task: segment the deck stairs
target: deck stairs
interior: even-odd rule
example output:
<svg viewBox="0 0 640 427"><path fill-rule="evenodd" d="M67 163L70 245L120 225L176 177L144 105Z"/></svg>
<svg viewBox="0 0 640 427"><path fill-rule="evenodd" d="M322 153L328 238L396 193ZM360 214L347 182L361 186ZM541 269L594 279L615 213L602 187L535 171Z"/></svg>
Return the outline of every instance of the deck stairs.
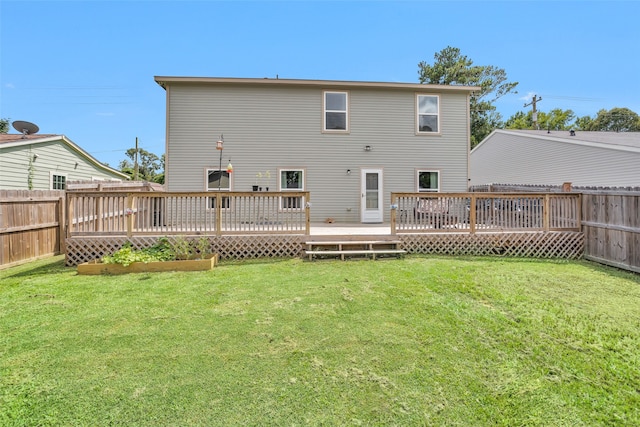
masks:
<svg viewBox="0 0 640 427"><path fill-rule="evenodd" d="M407 252L401 248L401 241L393 239L385 238L386 236L370 236L347 236L327 236L323 239L314 239L305 242L306 248L304 252L310 261L317 259L339 259L344 260L354 258L362 258L375 259L383 257L403 257Z"/></svg>

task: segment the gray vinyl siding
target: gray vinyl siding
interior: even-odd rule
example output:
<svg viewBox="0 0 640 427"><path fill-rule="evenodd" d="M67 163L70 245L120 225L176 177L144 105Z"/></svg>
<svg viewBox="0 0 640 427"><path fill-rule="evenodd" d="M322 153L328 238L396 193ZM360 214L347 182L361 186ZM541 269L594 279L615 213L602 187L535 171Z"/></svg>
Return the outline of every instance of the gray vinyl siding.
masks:
<svg viewBox="0 0 640 427"><path fill-rule="evenodd" d="M38 143L9 147L0 147L0 189L28 189L28 178L29 158L33 158L34 153L38 155L37 159L32 162L33 172L32 184L34 190L40 190L51 189L51 174L64 175L67 181L99 179L108 180L122 178L108 173L104 170L99 168L65 144L61 141L53 141L44 143Z"/></svg>
<svg viewBox="0 0 640 427"><path fill-rule="evenodd" d="M343 88L282 86L215 85L192 83L168 85L167 90L167 134L166 179L168 191L205 191L206 168L217 169L219 165L219 153L215 148L215 143L222 132L225 141L222 164L223 169L231 159L234 169L231 188L235 191L249 191L256 182L255 173L271 171L271 181L261 180L260 185L277 191L278 169L305 169L305 190L311 191L313 222L330 217L341 222L360 222L360 169L365 168L383 168L383 197L385 221L389 219L390 192L416 192L416 169L440 170L442 192L466 191L468 183L468 128L467 113L468 99L465 93L433 93L440 96L440 135L415 135L415 90L405 90L377 88L349 88L349 133L322 133L323 90L345 91ZM373 151L364 152L365 145L373 146Z"/></svg>
<svg viewBox="0 0 640 427"><path fill-rule="evenodd" d="M495 132L471 153L471 185L500 184L560 185L569 181L575 186L640 186L640 152L592 146L578 143L569 143L556 140Z"/></svg>

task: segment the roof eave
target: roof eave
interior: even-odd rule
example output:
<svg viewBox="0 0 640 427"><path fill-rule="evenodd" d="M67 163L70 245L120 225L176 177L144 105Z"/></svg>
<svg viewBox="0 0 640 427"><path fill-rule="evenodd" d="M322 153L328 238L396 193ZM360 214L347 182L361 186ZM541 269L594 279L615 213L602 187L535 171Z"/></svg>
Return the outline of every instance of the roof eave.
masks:
<svg viewBox="0 0 640 427"><path fill-rule="evenodd" d="M215 77L186 77L164 76L155 76L154 81L166 90L168 84L204 84L227 85L279 85L283 86L352 88L356 87L367 88L390 89L421 90L438 91L444 92L448 91L470 93L480 90L482 88L475 86L449 85L439 85L412 83L388 82L356 81L320 80L257 78L237 78Z"/></svg>

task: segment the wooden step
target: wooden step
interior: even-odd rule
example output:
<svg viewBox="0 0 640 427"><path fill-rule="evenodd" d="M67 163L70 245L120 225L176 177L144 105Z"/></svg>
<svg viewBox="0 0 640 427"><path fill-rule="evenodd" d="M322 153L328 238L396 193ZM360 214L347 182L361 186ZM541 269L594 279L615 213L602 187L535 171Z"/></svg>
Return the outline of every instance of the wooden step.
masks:
<svg viewBox="0 0 640 427"><path fill-rule="evenodd" d="M339 256L341 260L345 260L347 256L365 255L375 260L377 255L403 255L407 253L405 250L397 249L377 249L373 250L308 250L304 252L309 256L309 260L313 260L314 256Z"/></svg>
<svg viewBox="0 0 640 427"><path fill-rule="evenodd" d="M349 256L363 256L370 257L375 260L377 256L388 255L393 255L402 256L407 252L399 248L401 241L393 240L328 240L324 241L313 241L305 242L307 248L304 255L308 256L310 261L318 257L338 257L343 260Z"/></svg>

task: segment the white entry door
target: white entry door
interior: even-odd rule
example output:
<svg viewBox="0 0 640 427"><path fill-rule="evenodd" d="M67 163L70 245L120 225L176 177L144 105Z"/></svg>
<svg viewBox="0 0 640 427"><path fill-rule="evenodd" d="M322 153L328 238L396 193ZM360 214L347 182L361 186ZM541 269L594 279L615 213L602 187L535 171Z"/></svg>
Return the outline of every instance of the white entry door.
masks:
<svg viewBox="0 0 640 427"><path fill-rule="evenodd" d="M382 180L382 169L361 169L361 221L364 223L379 223L383 221Z"/></svg>

